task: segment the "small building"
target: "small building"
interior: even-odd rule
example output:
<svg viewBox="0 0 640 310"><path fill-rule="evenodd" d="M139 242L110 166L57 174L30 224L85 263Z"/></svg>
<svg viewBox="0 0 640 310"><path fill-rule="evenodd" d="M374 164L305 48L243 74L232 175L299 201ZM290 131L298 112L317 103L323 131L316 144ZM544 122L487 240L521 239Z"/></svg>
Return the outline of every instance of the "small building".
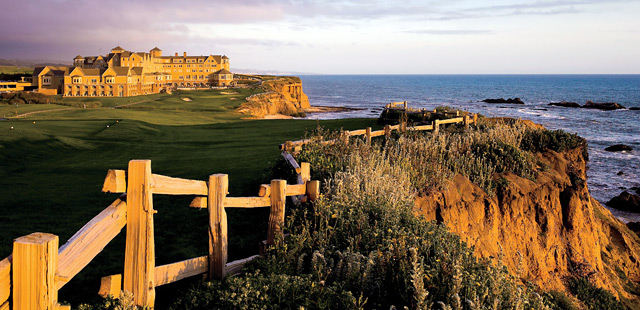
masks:
<svg viewBox="0 0 640 310"><path fill-rule="evenodd" d="M233 83L233 73L226 69L222 69L217 71L213 74L213 83L211 84L218 86L231 86Z"/></svg>

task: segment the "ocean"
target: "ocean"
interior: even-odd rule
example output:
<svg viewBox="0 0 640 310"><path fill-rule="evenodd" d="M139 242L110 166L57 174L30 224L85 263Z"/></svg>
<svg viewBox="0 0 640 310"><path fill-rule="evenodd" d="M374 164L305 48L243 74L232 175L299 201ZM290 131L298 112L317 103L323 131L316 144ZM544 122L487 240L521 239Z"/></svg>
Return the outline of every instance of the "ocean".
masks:
<svg viewBox="0 0 640 310"><path fill-rule="evenodd" d="M568 101L583 104L588 100L596 102L616 102L626 107L640 107L640 75L309 75L302 78L304 92L308 95L311 105L324 106L338 106L362 109L348 112L311 114L308 119L352 118L356 117L377 118L385 104L395 101L408 101L410 107L432 109L438 106L448 106L488 116L504 116L531 120L550 129L561 129L585 137L589 145L589 156L588 183L592 196L603 204L626 189L640 185L640 110L625 110L607 111L549 106L549 102ZM488 98L511 98L520 97L526 105L488 104L479 101ZM630 146L635 150L627 153L616 153L604 151L607 146L622 143ZM640 221L640 215L611 209L612 213L624 221Z"/></svg>

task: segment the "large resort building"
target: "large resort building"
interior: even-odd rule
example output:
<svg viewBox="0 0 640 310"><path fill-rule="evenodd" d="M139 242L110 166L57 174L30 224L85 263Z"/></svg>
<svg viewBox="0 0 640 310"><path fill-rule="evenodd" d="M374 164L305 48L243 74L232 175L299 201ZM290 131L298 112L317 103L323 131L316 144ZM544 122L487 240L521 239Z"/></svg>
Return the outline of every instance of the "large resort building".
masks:
<svg viewBox="0 0 640 310"><path fill-rule="evenodd" d="M158 93L180 88L203 88L213 86L231 86L233 82L233 75L229 70L229 57L217 55L201 56L188 56L186 52L181 55L177 53L173 56L163 56L161 50L156 47L148 52L130 52L118 46L105 56L90 56L84 57L79 55L74 58L73 67L59 67L49 66L36 68L31 78L31 86L39 92L49 95L61 94L65 96L92 96L123 97Z"/></svg>

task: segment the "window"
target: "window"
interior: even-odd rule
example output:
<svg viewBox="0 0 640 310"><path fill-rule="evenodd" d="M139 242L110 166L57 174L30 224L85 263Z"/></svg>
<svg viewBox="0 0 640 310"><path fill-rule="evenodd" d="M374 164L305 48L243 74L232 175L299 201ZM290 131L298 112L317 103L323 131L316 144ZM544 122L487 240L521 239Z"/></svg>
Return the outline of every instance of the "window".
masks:
<svg viewBox="0 0 640 310"><path fill-rule="evenodd" d="M197 60L201 63L203 62L203 59L201 59Z"/></svg>
<svg viewBox="0 0 640 310"><path fill-rule="evenodd" d="M105 82L105 83L110 84L115 83L115 77L106 77Z"/></svg>
<svg viewBox="0 0 640 310"><path fill-rule="evenodd" d="M51 85L51 77L49 76L43 76L42 79L42 84L45 85Z"/></svg>
<svg viewBox="0 0 640 310"><path fill-rule="evenodd" d="M78 76L74 77L73 78L73 82L74 84L78 84L82 83L82 77L76 77Z"/></svg>
<svg viewBox="0 0 640 310"><path fill-rule="evenodd" d="M91 82L92 84L96 84L97 83L97 79L92 79Z"/></svg>
<svg viewBox="0 0 640 310"><path fill-rule="evenodd" d="M189 75L187 75L186 78L189 79L192 77Z"/></svg>
<svg viewBox="0 0 640 310"><path fill-rule="evenodd" d="M179 79L184 79L184 77L183 76L179 76Z"/></svg>

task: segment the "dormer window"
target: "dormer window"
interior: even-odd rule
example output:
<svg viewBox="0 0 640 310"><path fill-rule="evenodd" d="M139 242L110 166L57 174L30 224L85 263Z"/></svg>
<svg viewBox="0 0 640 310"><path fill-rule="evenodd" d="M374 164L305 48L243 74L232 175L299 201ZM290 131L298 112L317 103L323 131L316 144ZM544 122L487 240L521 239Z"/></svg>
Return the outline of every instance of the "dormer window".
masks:
<svg viewBox="0 0 640 310"><path fill-rule="evenodd" d="M42 79L42 84L45 85L51 85L51 77L49 76L43 76Z"/></svg>
<svg viewBox="0 0 640 310"><path fill-rule="evenodd" d="M116 83L115 82L115 77L106 77L105 79L105 83L110 84Z"/></svg>
<svg viewBox="0 0 640 310"><path fill-rule="evenodd" d="M77 77L73 77L73 83L76 84L81 84L82 82L82 77L81 77L75 76Z"/></svg>

